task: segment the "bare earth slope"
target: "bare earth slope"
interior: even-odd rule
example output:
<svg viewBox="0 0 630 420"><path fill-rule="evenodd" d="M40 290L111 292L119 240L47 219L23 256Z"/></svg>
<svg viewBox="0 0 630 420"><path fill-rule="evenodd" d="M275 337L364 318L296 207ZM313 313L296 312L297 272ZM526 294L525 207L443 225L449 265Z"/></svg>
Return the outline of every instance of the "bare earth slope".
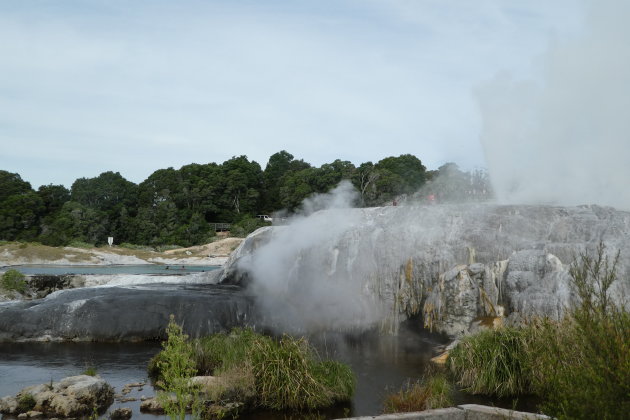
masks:
<svg viewBox="0 0 630 420"><path fill-rule="evenodd" d="M182 248L161 252L139 249L130 249L117 247L87 248L53 247L37 244L27 244L12 242L0 244L0 266L31 264L88 265L129 264L160 263L164 264L209 265L221 265L226 262L230 254L241 242L243 238L224 238L208 244L189 248Z"/></svg>

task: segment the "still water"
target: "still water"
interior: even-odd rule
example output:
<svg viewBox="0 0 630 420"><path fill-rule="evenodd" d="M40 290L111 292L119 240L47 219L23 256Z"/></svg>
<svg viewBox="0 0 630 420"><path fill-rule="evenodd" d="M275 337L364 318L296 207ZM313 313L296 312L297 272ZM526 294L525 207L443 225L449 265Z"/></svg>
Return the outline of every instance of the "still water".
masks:
<svg viewBox="0 0 630 420"><path fill-rule="evenodd" d="M14 266L0 267L3 270L10 268L15 269L26 275L67 275L69 274L92 275L126 274L133 275L143 274L160 275L179 275L212 271L221 267L220 266L186 265L169 265L147 264L139 264L137 265L70 265L66 266L60 265L18 265Z"/></svg>
<svg viewBox="0 0 630 420"><path fill-rule="evenodd" d="M134 388L129 397L154 396L155 391L148 378L146 368L148 362L160 349L159 342L140 343L0 343L0 396L14 395L23 388L30 385L57 381L64 377L79 374L89 367L95 367L98 373L119 392L125 384L135 382L148 382L142 389ZM445 342L438 337L432 336L415 328L407 326L396 336L365 335L350 337L337 334L323 334L311 340L321 354L349 364L357 376L357 388L352 403L320 412L321 418L336 418L348 416L373 415L382 412L382 400L387 391L395 391L407 381L421 378L437 346ZM241 416L244 420L257 419L276 420L303 418L303 414L297 414L259 411ZM481 403L513 408L512 401L493 401L458 393L454 396L457 403ZM133 418L155 419L165 417L139 413L140 400L125 403L115 402L108 411L118 407L130 407L133 411Z"/></svg>

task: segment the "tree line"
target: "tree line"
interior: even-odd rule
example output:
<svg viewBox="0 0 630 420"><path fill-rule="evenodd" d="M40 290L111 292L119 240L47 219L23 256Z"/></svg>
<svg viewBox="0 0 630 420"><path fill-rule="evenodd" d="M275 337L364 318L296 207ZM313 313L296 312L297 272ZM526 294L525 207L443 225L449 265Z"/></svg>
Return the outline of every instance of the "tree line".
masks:
<svg viewBox="0 0 630 420"><path fill-rule="evenodd" d="M168 244L187 246L208 242L215 233L211 222L233 222L243 234L263 223L254 217L259 214L270 214L282 209L294 212L305 198L313 194L326 192L345 179L350 180L358 191L361 206L374 206L392 202L401 197L434 198L439 202L486 199L490 191L487 175L484 171L462 172L453 162L429 172L418 158L409 154L385 158L376 163L367 162L357 166L341 160L315 167L283 150L270 156L265 169L245 156L234 157L222 163L190 164L177 169L170 168L157 170L139 184L128 181L118 172L105 172L94 178L78 178L69 189L61 185L44 185L35 190L18 174L0 170L0 240L37 241L47 245L60 246L77 241L93 244L105 244L109 235L115 237L116 242L157 246Z"/></svg>

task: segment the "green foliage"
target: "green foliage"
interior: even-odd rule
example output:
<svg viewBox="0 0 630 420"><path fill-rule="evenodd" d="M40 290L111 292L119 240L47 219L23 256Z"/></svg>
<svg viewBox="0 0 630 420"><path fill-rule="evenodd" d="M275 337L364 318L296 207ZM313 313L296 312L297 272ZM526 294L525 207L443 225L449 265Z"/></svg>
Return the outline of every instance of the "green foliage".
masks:
<svg viewBox="0 0 630 420"><path fill-rule="evenodd" d="M221 378L223 387L214 398L238 395L241 398L252 398L255 405L273 409L311 409L329 406L338 401L347 401L354 394L355 378L349 367L335 361L321 361L305 339L297 339L287 336L277 340L256 333L250 329L234 329L228 334L216 334L196 340L192 344L196 370L204 374L210 374ZM163 352L155 358L150 367L161 371Z"/></svg>
<svg viewBox="0 0 630 420"><path fill-rule="evenodd" d="M32 410L36 406L36 401L33 395L29 393L19 395L18 401L17 412L20 413L25 413Z"/></svg>
<svg viewBox="0 0 630 420"><path fill-rule="evenodd" d="M280 341L258 340L254 342L251 357L253 369L256 380L256 388L261 405L273 409L313 409L329 406L338 401L349 400L354 392L354 378L350 369L335 362L330 362L322 367L316 360L312 350L304 338L296 339L285 335ZM341 377L334 377L335 372ZM333 383L334 387L326 386Z"/></svg>
<svg viewBox="0 0 630 420"><path fill-rule="evenodd" d="M268 214L285 209L291 212L298 209L303 200L313 194L328 192L345 179L351 180L361 194L362 205L382 205L398 195L414 193L430 177L419 159L409 154L385 158L375 164L368 162L356 167L350 162L338 159L317 168L285 151L271 155L264 172L256 161L251 161L245 156L237 156L222 163L195 164L185 165L179 169L169 168L157 170L138 186L127 180L117 172L107 171L93 178L78 178L69 190L61 185L42 185L36 192L16 174L0 170L0 239L38 241L51 246L64 246L75 240L98 245L106 243L109 236L113 236L116 243L131 243L153 246L172 244L185 247L209 242L214 235L209 223L235 223L235 232L244 236L256 226L244 215Z"/></svg>
<svg viewBox="0 0 630 420"><path fill-rule="evenodd" d="M433 374L421 381L413 382L409 382L396 393L390 394L385 397L383 405L385 413L410 412L421 411L452 406L453 402L451 396L452 391L451 386L444 374Z"/></svg>
<svg viewBox="0 0 630 420"><path fill-rule="evenodd" d="M455 348L451 351L447 360L447 366L458 380L457 384L464 387L466 391L477 394L495 395L501 397L523 394L530 392L530 377L526 351L528 335L525 330L514 328L502 328L496 331L486 330L474 335L463 338Z"/></svg>
<svg viewBox="0 0 630 420"><path fill-rule="evenodd" d="M0 284L2 288L9 291L12 290L16 291L20 293L24 293L27 288L27 284L25 280L25 275L17 270L13 269L8 269L2 276L0 280Z"/></svg>
<svg viewBox="0 0 630 420"><path fill-rule="evenodd" d="M626 308L611 301L610 288L617 277L618 253L612 258L607 255L604 245L600 244L594 256L587 253L580 255L570 269L577 300L564 319L558 322L546 319L540 320L520 329L505 329L485 332L466 338L451 352L447 363L461 385L466 386L471 392L501 395L509 395L533 392L543 398L542 411L560 419L622 419L630 410L630 315Z"/></svg>
<svg viewBox="0 0 630 420"><path fill-rule="evenodd" d="M622 419L630 410L630 314L623 306L615 304L610 298L610 287L617 278L618 253L612 258L607 255L604 245L600 244L594 256L586 253L579 256L570 271L578 300L569 317L559 324L545 322L538 326L539 338L536 349L536 357L532 357L532 361L543 374L534 376L533 381L538 394L545 396L544 412L559 418L586 419Z"/></svg>
<svg viewBox="0 0 630 420"><path fill-rule="evenodd" d="M97 373L97 368L94 366L86 366L85 370L81 373L84 375L92 376L96 376L98 372Z"/></svg>
<svg viewBox="0 0 630 420"><path fill-rule="evenodd" d="M176 324L172 314L166 330L167 336L167 341L163 343L163 349L157 363L161 376L160 386L163 390L157 396L159 401L170 418L184 420L188 408L193 408L193 415L195 414L196 398L199 387L193 384L190 380L196 372L192 348L180 325Z"/></svg>
<svg viewBox="0 0 630 420"><path fill-rule="evenodd" d="M32 191L30 183L22 180L19 174L15 173L11 173L0 169L0 203L7 199L10 196L23 194Z"/></svg>
<svg viewBox="0 0 630 420"><path fill-rule="evenodd" d="M230 232L232 236L239 237L245 237L257 229L261 227L267 226L270 224L263 221L262 219L248 215L246 215L237 223L232 226Z"/></svg>

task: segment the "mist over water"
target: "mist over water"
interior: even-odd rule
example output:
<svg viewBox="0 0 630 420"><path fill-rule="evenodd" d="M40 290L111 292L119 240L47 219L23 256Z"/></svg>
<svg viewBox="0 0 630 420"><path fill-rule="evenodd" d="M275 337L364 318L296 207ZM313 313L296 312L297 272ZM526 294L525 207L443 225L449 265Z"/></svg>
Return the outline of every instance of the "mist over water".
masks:
<svg viewBox="0 0 630 420"><path fill-rule="evenodd" d="M608 205L626 210L630 209L630 100L630 22L630 2L618 0L599 2L589 2L583 31L573 39L551 42L548 50L540 60L540 80L516 80L507 74L501 74L481 87L476 92L482 115L483 123L481 138L492 182L499 201L505 203L574 205L587 204Z"/></svg>

